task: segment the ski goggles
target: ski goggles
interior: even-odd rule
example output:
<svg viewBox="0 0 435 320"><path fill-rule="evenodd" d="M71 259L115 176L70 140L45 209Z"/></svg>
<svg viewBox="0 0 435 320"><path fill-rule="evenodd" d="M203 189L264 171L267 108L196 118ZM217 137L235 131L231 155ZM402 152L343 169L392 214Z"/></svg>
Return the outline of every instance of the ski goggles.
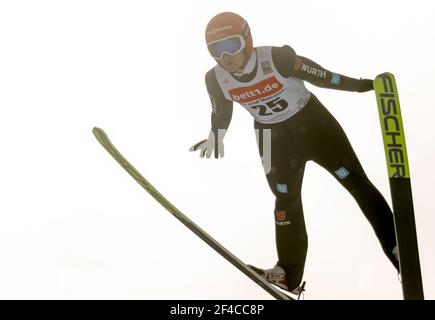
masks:
<svg viewBox="0 0 435 320"><path fill-rule="evenodd" d="M245 39L240 35L235 35L212 42L208 44L208 49L210 53L214 59L218 60L222 59L224 54L235 55L240 52L245 48L246 44Z"/></svg>

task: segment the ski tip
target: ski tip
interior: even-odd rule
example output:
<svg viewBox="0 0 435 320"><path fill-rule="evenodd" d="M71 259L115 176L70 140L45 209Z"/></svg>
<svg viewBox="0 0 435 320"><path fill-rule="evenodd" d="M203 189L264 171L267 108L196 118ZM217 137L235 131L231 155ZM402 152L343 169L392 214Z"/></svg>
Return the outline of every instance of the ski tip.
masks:
<svg viewBox="0 0 435 320"><path fill-rule="evenodd" d="M92 131L94 135L94 136L98 137L96 136L100 136L104 135L104 131L101 128L95 127L92 130Z"/></svg>
<svg viewBox="0 0 435 320"><path fill-rule="evenodd" d="M92 130L94 134L97 132L102 131L102 129L97 127L94 127Z"/></svg>
<svg viewBox="0 0 435 320"><path fill-rule="evenodd" d="M105 133L103 129L96 127L94 127L92 131L96 139L101 142L104 141L108 140L107 134Z"/></svg>

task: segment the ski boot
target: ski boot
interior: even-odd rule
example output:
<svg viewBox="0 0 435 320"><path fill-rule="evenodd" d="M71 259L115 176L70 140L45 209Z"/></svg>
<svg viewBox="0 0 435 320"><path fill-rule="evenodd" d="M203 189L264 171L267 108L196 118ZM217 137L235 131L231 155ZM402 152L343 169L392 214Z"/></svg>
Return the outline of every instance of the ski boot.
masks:
<svg viewBox="0 0 435 320"><path fill-rule="evenodd" d="M281 266L277 265L270 269L263 269L250 265L248 265L252 270L264 278L270 283L280 288L293 294L298 296L298 301L301 295L305 290L305 281L299 286L293 289L289 289L287 283L287 278L284 270Z"/></svg>

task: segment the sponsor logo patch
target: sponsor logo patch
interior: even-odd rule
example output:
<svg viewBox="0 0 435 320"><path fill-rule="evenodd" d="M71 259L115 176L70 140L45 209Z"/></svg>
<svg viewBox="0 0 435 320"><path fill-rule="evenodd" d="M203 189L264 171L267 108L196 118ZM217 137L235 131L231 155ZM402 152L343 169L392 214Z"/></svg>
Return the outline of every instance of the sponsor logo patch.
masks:
<svg viewBox="0 0 435 320"><path fill-rule="evenodd" d="M300 70L303 64L302 60L298 58L296 58L295 61L294 66L294 70Z"/></svg>
<svg viewBox="0 0 435 320"><path fill-rule="evenodd" d="M275 212L276 224L279 226L286 226L291 224L291 223L287 215L286 211L282 210L280 210Z"/></svg>
<svg viewBox="0 0 435 320"><path fill-rule="evenodd" d="M326 78L326 74L327 74L325 70L318 69L309 65L305 64L302 64L302 68L301 66L302 71L306 72L306 73L310 74L319 78Z"/></svg>
<svg viewBox="0 0 435 320"><path fill-rule="evenodd" d="M301 70L307 73L320 78L326 78L327 74L327 73L325 70L319 69L304 63L300 58L295 58L294 67L293 65L294 70Z"/></svg>
<svg viewBox="0 0 435 320"><path fill-rule="evenodd" d="M286 217L286 211L276 211L276 220L281 222L284 221L285 221Z"/></svg>
<svg viewBox="0 0 435 320"><path fill-rule="evenodd" d="M337 176L341 179L345 179L349 174L350 173L346 168L342 167L340 168L339 169L334 171Z"/></svg>
<svg viewBox="0 0 435 320"><path fill-rule="evenodd" d="M243 87L239 87L228 91L233 101L243 104L246 103L270 96L278 92L283 88L283 84L278 81L274 76L268 78L253 85Z"/></svg>
<svg viewBox="0 0 435 320"><path fill-rule="evenodd" d="M380 113L383 135L385 151L387 156L388 170L390 178L409 178L409 169L404 132L400 109L400 104L396 86L394 76L387 74L381 76L382 83L377 86L376 91L378 95L378 105ZM376 82L381 81L377 79Z"/></svg>
<svg viewBox="0 0 435 320"><path fill-rule="evenodd" d="M230 30L232 29L232 25L227 25L222 27L216 28L214 28L208 31L207 30L207 35L215 35L220 32L224 32L225 31Z"/></svg>
<svg viewBox="0 0 435 320"><path fill-rule="evenodd" d="M261 64L262 70L264 75L271 73L272 73L272 70L271 66L270 61L265 61L261 62Z"/></svg>
<svg viewBox="0 0 435 320"><path fill-rule="evenodd" d="M281 184L277 183L276 186L277 191L281 193L288 193L288 188L286 184Z"/></svg>
<svg viewBox="0 0 435 320"><path fill-rule="evenodd" d="M333 73L332 75L331 82L330 80L331 84L338 85L340 84L341 80L341 76L338 74Z"/></svg>

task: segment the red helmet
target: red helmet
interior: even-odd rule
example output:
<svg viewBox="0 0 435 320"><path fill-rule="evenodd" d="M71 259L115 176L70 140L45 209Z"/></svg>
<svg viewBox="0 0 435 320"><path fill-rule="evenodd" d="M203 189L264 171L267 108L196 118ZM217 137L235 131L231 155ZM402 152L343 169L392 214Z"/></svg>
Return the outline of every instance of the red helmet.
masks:
<svg viewBox="0 0 435 320"><path fill-rule="evenodd" d="M216 58L215 54L212 51L210 45L219 41L223 39L239 36L243 39L242 43L243 47L238 51L245 49L249 57L253 51L253 43L251 34L249 26L245 19L237 14L230 12L224 12L218 14L211 19L208 24L206 28L205 36L207 45L211 54Z"/></svg>

